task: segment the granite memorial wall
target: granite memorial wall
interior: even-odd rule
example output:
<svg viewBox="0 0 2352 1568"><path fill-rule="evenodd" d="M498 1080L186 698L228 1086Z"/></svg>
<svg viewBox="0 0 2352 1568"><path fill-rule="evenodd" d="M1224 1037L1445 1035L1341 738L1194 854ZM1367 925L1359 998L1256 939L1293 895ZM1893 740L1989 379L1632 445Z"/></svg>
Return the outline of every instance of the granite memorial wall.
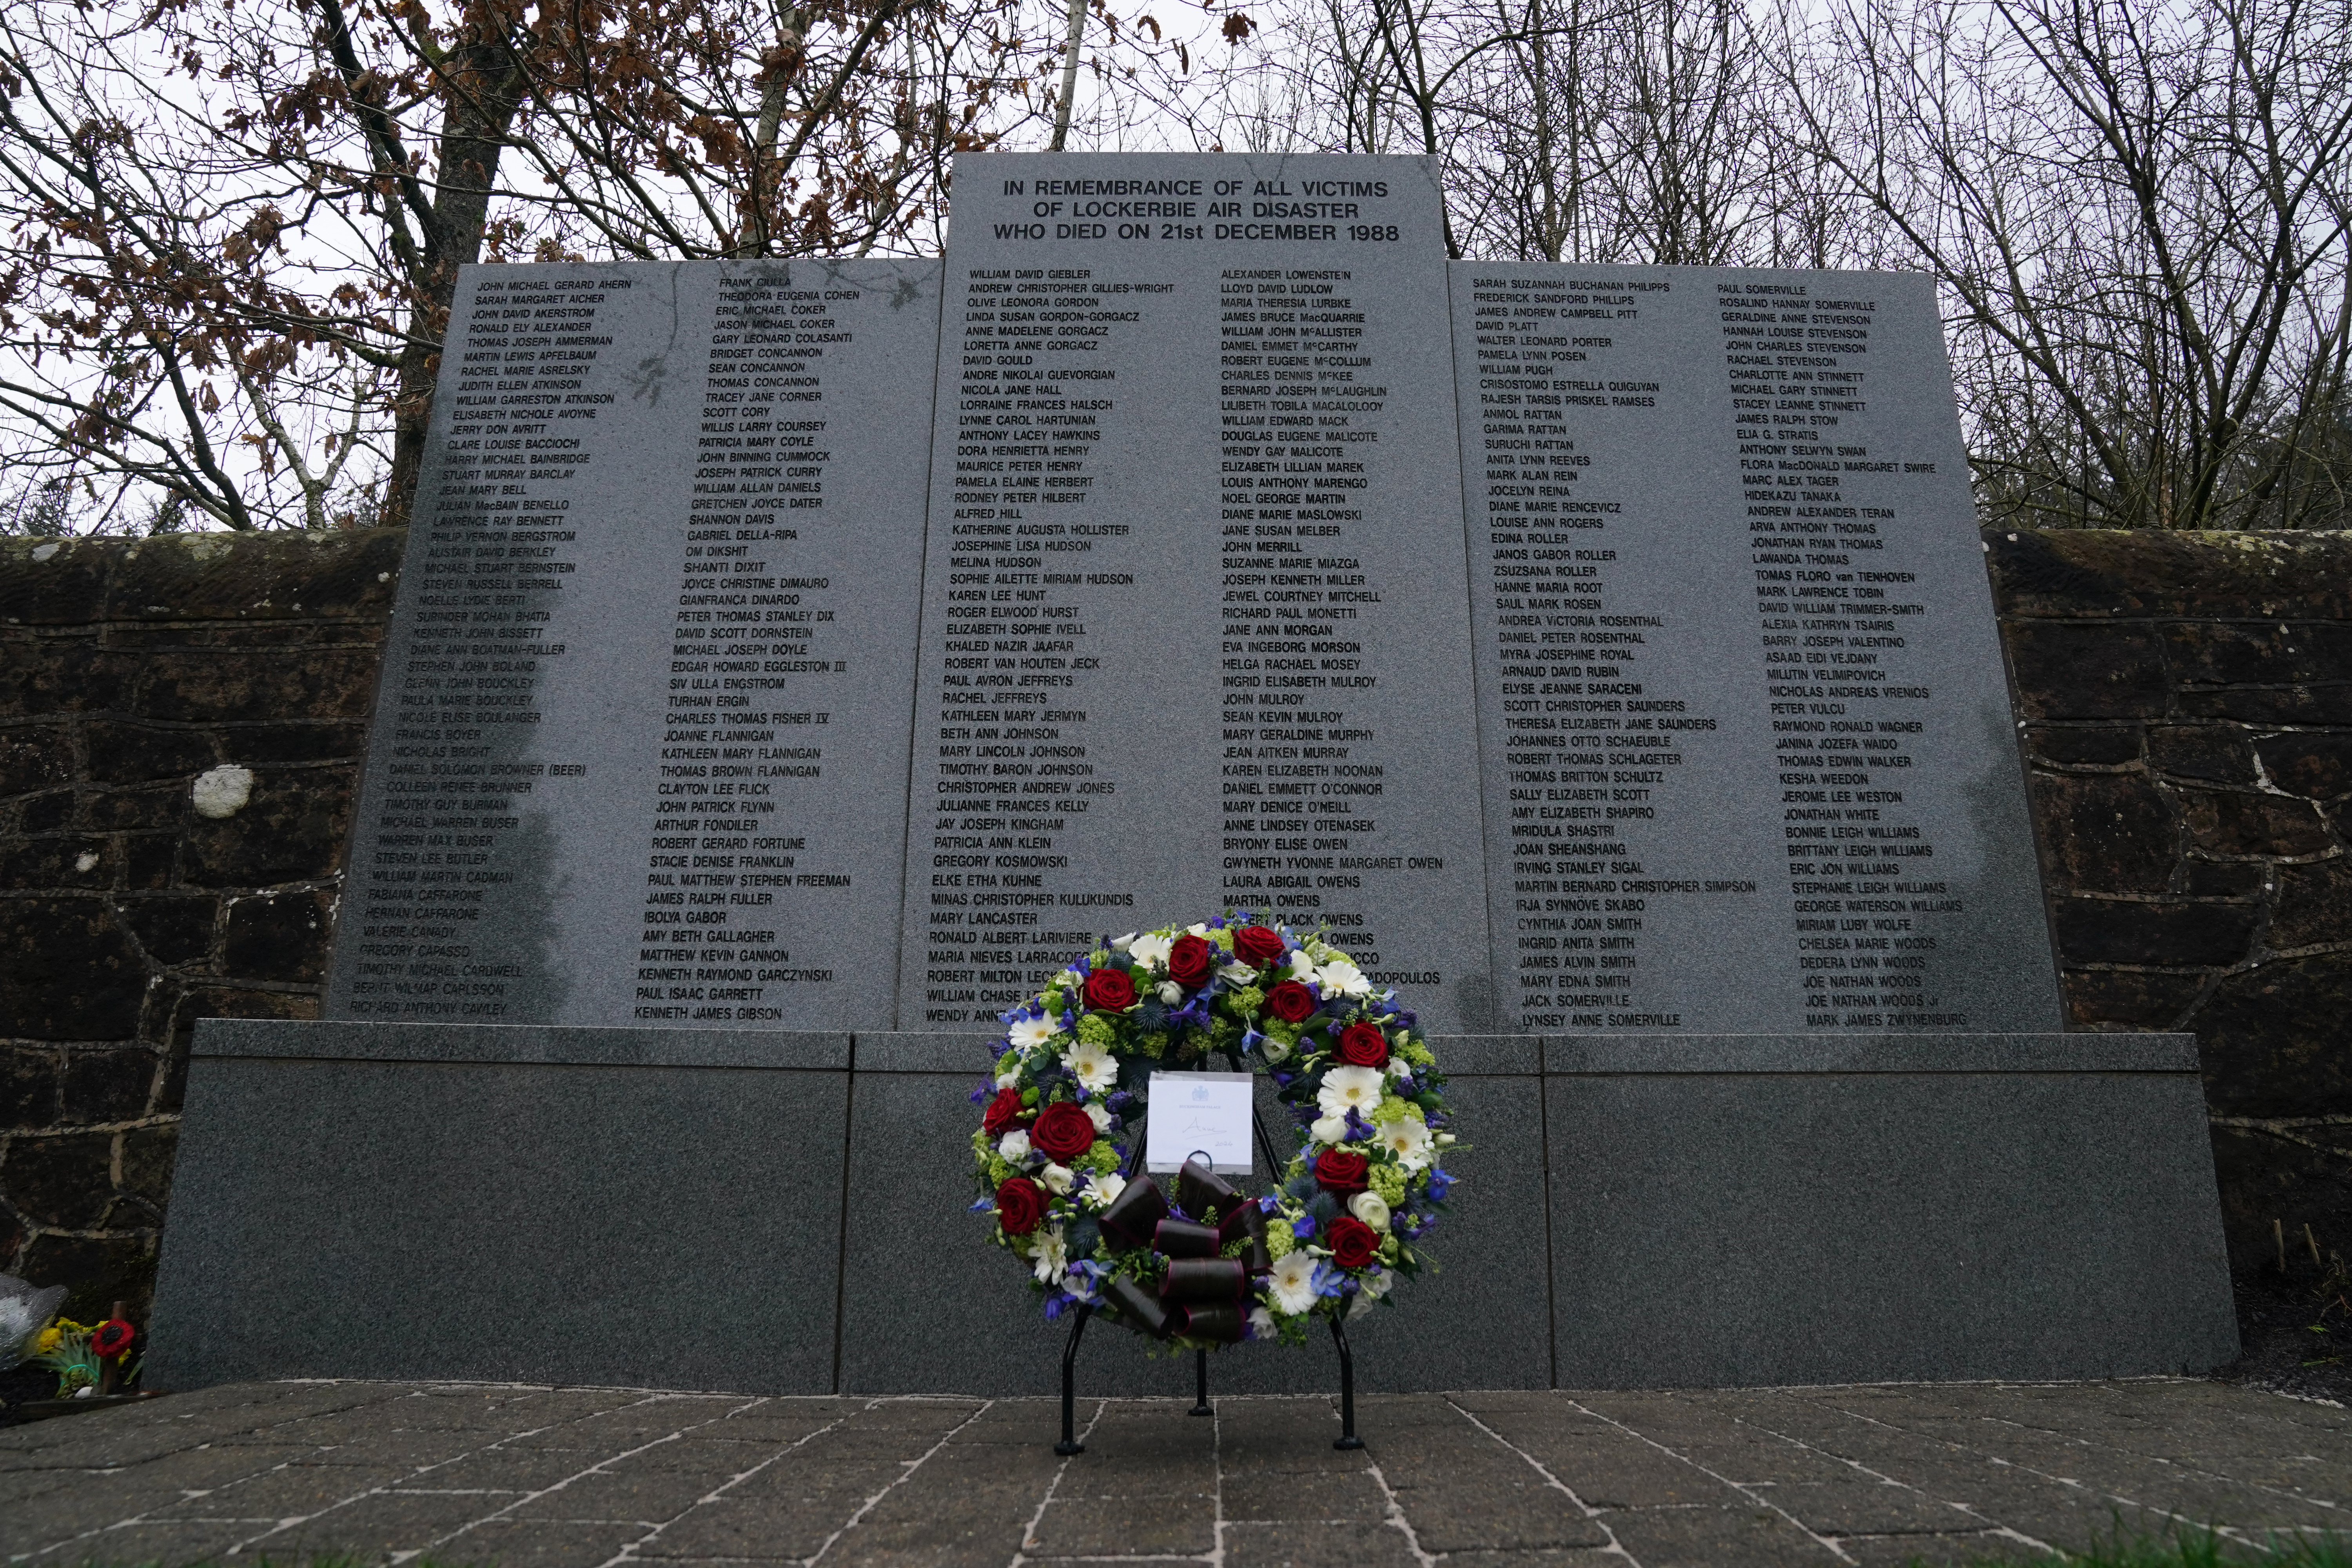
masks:
<svg viewBox="0 0 2352 1568"><path fill-rule="evenodd" d="M360 806L328 1010L345 1019L974 1032L1099 934L1236 906L1327 929L1443 1032L2030 1030L2057 1027L2057 994L2000 658L1933 300L1924 279L1893 275L1447 264L1430 171L1413 158L969 156L946 261L471 268L460 286Z"/></svg>
<svg viewBox="0 0 2352 1568"><path fill-rule="evenodd" d="M2235 1346L2192 1041L2064 1036L2001 663L1932 299L1895 275L1447 264L1431 169L1402 157L965 157L943 261L471 268L462 281L359 803L324 1023L208 1023L197 1031L154 1336L169 1376L471 1375L806 1392L1045 1392L1059 1342L1013 1278L944 1291L909 1279L905 1238L950 1227L970 1201L967 1099L998 1013L1096 937L1242 906L1326 930L1421 1012L1472 1139L1435 1279L1353 1334L1370 1386L1465 1387L2098 1374L2213 1365ZM682 1301L750 1312L727 1365L640 1331ZM1244 1354L1219 1362L1222 1388L1327 1386L1325 1363ZM1131 1354L1089 1351L1089 1390L1146 1392L1178 1374ZM558 1331L453 1343L459 1321L529 1321L556 1301Z"/></svg>

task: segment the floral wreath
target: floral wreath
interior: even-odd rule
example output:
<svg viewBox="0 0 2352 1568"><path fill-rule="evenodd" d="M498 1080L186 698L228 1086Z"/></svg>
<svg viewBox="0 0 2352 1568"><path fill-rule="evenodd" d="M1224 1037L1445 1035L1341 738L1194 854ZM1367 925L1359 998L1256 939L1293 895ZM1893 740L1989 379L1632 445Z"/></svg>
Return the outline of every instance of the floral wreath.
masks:
<svg viewBox="0 0 2352 1568"><path fill-rule="evenodd" d="M1423 1246L1455 1181L1438 1161L1456 1149L1434 1060L1416 1018L1318 931L1302 936L1244 912L1104 941L1025 1003L1003 1014L992 1075L970 1096L984 1115L971 1141L981 1196L971 1210L993 1216L992 1242L1023 1258L1048 1320L1081 1305L1180 1349L1209 1348L1252 1339L1303 1343L1312 1316L1358 1315L1388 1300L1397 1279L1435 1268ZM1185 1163L1172 1204L1141 1166L1140 1130L1152 1071L1207 1068L1213 1053L1239 1068L1246 1058L1262 1061L1304 1137L1270 1194L1249 1199L1201 1163Z"/></svg>

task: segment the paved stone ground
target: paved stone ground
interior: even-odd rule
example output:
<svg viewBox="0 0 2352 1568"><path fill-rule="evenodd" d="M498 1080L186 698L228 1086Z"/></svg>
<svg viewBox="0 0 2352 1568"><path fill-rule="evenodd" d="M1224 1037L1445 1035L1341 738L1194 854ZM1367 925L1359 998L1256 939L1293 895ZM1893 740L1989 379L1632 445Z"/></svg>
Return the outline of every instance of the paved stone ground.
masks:
<svg viewBox="0 0 2352 1568"><path fill-rule="evenodd" d="M2053 1385L1915 1385L1690 1393L1466 1394L1368 1397L1359 1410L1367 1449L1337 1453L1331 1400L1225 1398L1213 1420L1189 1418L1183 1400L1082 1404L1088 1452L1067 1461L1052 1454L1056 1408L1039 1400L777 1398L577 1389L297 1383L232 1386L0 1431L0 1558L65 1565L329 1555L512 1568L737 1563L988 1564L1186 1559L1233 1568L1278 1564L1588 1564L1591 1568L1670 1568L1674 1564L1897 1563L2019 1556L2183 1521L2243 1532L2352 1530L2352 1411L2203 1382L2166 1380Z"/></svg>

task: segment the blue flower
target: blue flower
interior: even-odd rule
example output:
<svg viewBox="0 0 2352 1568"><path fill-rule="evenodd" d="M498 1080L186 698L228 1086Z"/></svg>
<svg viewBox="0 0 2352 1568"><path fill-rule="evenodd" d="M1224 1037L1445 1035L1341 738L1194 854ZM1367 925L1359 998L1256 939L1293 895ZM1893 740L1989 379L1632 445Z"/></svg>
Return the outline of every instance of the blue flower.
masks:
<svg viewBox="0 0 2352 1568"><path fill-rule="evenodd" d="M994 1199L991 1196L983 1196L973 1203L966 1212L974 1213L987 1212L994 1208Z"/></svg>
<svg viewBox="0 0 2352 1568"><path fill-rule="evenodd" d="M1316 1235L1318 1227L1313 1216L1304 1215L1294 1223L1292 1228L1294 1237L1300 1239L1310 1239Z"/></svg>
<svg viewBox="0 0 2352 1568"><path fill-rule="evenodd" d="M1428 1173L1428 1190L1432 1198L1440 1202L1444 1201L1451 1187L1457 1180L1441 1167L1433 1167Z"/></svg>

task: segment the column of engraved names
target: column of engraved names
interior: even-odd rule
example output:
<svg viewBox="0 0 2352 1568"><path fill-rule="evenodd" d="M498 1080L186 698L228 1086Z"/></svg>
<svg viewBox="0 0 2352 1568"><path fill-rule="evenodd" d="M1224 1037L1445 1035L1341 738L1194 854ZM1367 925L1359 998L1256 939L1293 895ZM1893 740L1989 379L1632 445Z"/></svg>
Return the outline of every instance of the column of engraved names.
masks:
<svg viewBox="0 0 2352 1568"><path fill-rule="evenodd" d="M1851 503L1846 488L1898 465L1874 454L1866 439L1868 353L1874 300L1822 297L1814 285L1744 282L1717 285L1754 567L1807 1027L1965 1026L1965 1016L1937 1010L1926 987L1936 917L1961 907L1933 872L1934 846L1906 804L1909 738L1922 733L1928 688L1906 670L1925 664L1924 604L1904 596L1917 576L1901 566L1902 534L1894 508Z"/></svg>
<svg viewBox="0 0 2352 1568"><path fill-rule="evenodd" d="M1682 699L1662 695L1642 667L1667 633L1668 616L1611 588L1620 550L1602 542L1624 505L1612 495L1622 468L1647 460L1642 454L1595 447L1587 410L1609 409L1613 426L1655 408L1659 384L1608 372L1640 344L1640 293L1665 290L1665 283L1518 279L1499 275L1473 279L1482 465L1470 477L1484 514L1473 548L1483 546L1490 565L1506 743L1517 1011L1521 1028L1678 1027L1679 1014L1636 1011L1642 935L1652 896L1728 889L1723 881L1654 875L1651 861L1673 851L1648 833L1687 732L1716 727Z"/></svg>
<svg viewBox="0 0 2352 1568"><path fill-rule="evenodd" d="M1000 1012L1124 917L1133 894L1083 886L1071 873L1070 837L1118 786L1090 748L1087 692L1099 661L1085 652L1088 616L1121 614L1132 597L1131 526L1095 516L1096 450L1115 406L1120 350L1134 339L1149 304L1174 291L1165 281L1106 277L1096 268L974 268L950 286L943 348L958 369L946 614L937 710L926 725L936 757L933 797L912 807L930 813L924 1011L926 1022L963 1022Z"/></svg>
<svg viewBox="0 0 2352 1568"><path fill-rule="evenodd" d="M647 868L634 1012L637 1019L714 1022L782 1021L788 987L829 983L830 971L793 962L788 920L812 918L804 903L850 879L822 868L827 846L812 858L797 798L822 777L823 740L832 718L823 682L846 662L828 657L823 626L835 618L829 576L795 573L794 560L825 524L824 475L831 456L823 401L824 361L854 341L835 313L856 298L856 290L791 288L761 276L721 276L713 317L678 586Z"/></svg>
<svg viewBox="0 0 2352 1568"><path fill-rule="evenodd" d="M1380 487L1381 416L1390 399L1348 268L1236 268L1223 270L1218 297L1222 592L1223 895L1226 905L1268 911L1293 924L1326 927L1377 980L1388 977L1363 890L1363 872L1401 868L1406 858L1380 842L1380 810L1386 781L1369 713L1380 676L1366 646L1382 598L1358 552L1367 547L1364 500Z"/></svg>
<svg viewBox="0 0 2352 1568"><path fill-rule="evenodd" d="M579 479L592 474L596 412L613 397L594 390L596 363L612 338L596 328L600 308L632 284L583 275L542 281L482 280L451 334L457 372L436 491L427 497L405 572L411 631L390 714L390 757L364 848L352 1013L361 1016L464 1019L504 1016L510 964L499 957L500 931L481 917L515 872L499 863L520 824L518 802L545 775L583 773L582 764L526 760L540 671L567 650L555 625L563 577L575 570L572 511Z"/></svg>

